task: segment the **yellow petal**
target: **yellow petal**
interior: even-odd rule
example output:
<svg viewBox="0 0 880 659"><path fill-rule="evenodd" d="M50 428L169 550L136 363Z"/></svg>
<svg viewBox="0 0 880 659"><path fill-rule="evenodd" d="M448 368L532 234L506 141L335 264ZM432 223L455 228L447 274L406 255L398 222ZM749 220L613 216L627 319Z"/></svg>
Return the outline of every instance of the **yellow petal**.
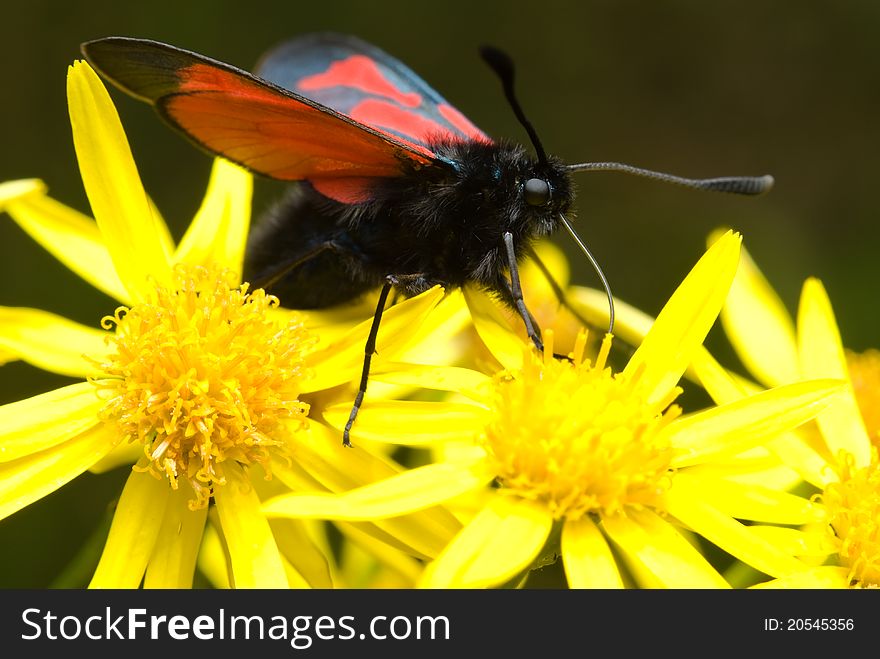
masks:
<svg viewBox="0 0 880 659"><path fill-rule="evenodd" d="M343 447L340 433L318 422L310 421L307 429L298 431L295 436L295 443L297 454L295 463L289 466L282 461L272 465L273 474L278 474L281 479L293 489L306 488L314 489L316 484L334 492L346 491L399 473L400 469L391 462L365 450L356 443L352 448ZM288 476L293 472L294 482L287 483Z"/></svg>
<svg viewBox="0 0 880 659"><path fill-rule="evenodd" d="M667 511L691 529L725 551L756 569L774 577L792 573L804 569L804 564L750 531L748 527L708 504L703 500L701 491L688 487L687 480L680 486L675 479L673 487L664 494L664 505Z"/></svg>
<svg viewBox="0 0 880 659"><path fill-rule="evenodd" d="M626 366L624 373L630 376L644 369L639 380L649 393L648 398L650 403L666 397L681 377L718 315L736 271L741 239L738 234L728 233L716 242L697 263L660 312L654 324Z"/></svg>
<svg viewBox="0 0 880 659"><path fill-rule="evenodd" d="M333 583L328 562L326 556L310 537L302 521L294 519L271 519L270 526L279 549L294 570L296 575L300 575L304 582L313 588L333 588Z"/></svg>
<svg viewBox="0 0 880 659"><path fill-rule="evenodd" d="M569 587L574 589L589 588L623 588L624 586L617 564L605 538L594 522L587 516L575 521L568 521L564 524L561 539L561 549L565 572Z"/></svg>
<svg viewBox="0 0 880 659"><path fill-rule="evenodd" d="M826 460L813 449L800 437L794 433L785 433L768 443L767 448L784 464L792 468L800 475L802 479L822 490L829 482L838 480L837 476Z"/></svg>
<svg viewBox="0 0 880 659"><path fill-rule="evenodd" d="M615 346L619 347L621 340L625 345L624 349L632 352L644 339L655 322L655 318L620 299L615 296L615 319L614 332ZM594 327L607 327L608 321L608 305L607 292L585 287L572 286L567 293L569 301L582 317ZM692 368L688 368L685 375L693 380L697 380Z"/></svg>
<svg viewBox="0 0 880 659"><path fill-rule="evenodd" d="M568 259L564 251L548 238L543 238L533 245L534 252L561 289L565 290L568 286L570 278L570 267ZM523 290L529 292L529 297L533 299L551 298L558 302L553 287L530 254L520 265L519 272Z"/></svg>
<svg viewBox="0 0 880 659"><path fill-rule="evenodd" d="M751 393L758 393L763 388L725 369L717 361L706 349L701 347L694 354L691 365L695 379L701 384L716 404L720 405L738 400Z"/></svg>
<svg viewBox="0 0 880 659"><path fill-rule="evenodd" d="M802 479L821 488L833 474L826 461L793 432L781 434L767 444L767 449L783 463L798 473ZM696 353L692 364L696 377L716 403L720 405L738 400L747 395L760 392L758 386L725 370L711 355L707 350L701 349Z"/></svg>
<svg viewBox="0 0 880 659"><path fill-rule="evenodd" d="M32 194L10 202L5 209L21 228L62 263L94 287L120 302L128 303L131 299L117 272L98 226L93 219L47 196L40 194Z"/></svg>
<svg viewBox="0 0 880 659"><path fill-rule="evenodd" d="M3 365L19 359L16 353L7 349L0 347L0 365Z"/></svg>
<svg viewBox="0 0 880 659"><path fill-rule="evenodd" d="M305 363L313 369L313 377L303 383L303 393L326 389L348 382L361 375L363 365L365 345L373 321L372 317L358 325L341 338L309 354ZM399 351L407 346L416 327L421 324L442 298L444 294L442 287L434 287L428 291L394 305L384 311L377 337L377 350L372 362L378 366L382 360L392 360Z"/></svg>
<svg viewBox="0 0 880 659"><path fill-rule="evenodd" d="M553 523L552 517L546 509L534 503L505 496L495 496L486 506L452 541L436 560L427 567L419 584L422 588L480 588L503 584L528 568L540 552L548 537Z"/></svg>
<svg viewBox="0 0 880 659"><path fill-rule="evenodd" d="M630 346L639 346L655 322L654 317L615 297L615 322L614 333L615 339L620 340ZM607 325L608 307L606 291L574 286L570 288L568 294L569 300L578 310L584 318L599 327ZM701 383L713 395L708 383L701 380L700 376L708 377L717 376L718 372L724 370L704 348L700 347L694 354L693 362L684 375L696 382ZM695 367L698 358L705 371L699 374Z"/></svg>
<svg viewBox="0 0 880 659"><path fill-rule="evenodd" d="M828 528L823 525L821 532L809 531L805 532L798 529L774 526L753 525L749 527L752 532L792 556L822 558L836 552L838 547L835 540L831 534L825 532Z"/></svg>
<svg viewBox="0 0 880 659"><path fill-rule="evenodd" d="M788 431L813 418L828 406L844 388L840 380L815 380L780 386L721 406L714 407L687 417L680 418L667 427L669 440L679 453L674 460L674 466L679 467L709 461L723 455L732 455L761 444L767 440Z"/></svg>
<svg viewBox="0 0 880 659"><path fill-rule="evenodd" d="M799 474L788 466L780 462L776 456L764 447L758 447L745 452L728 462L711 463L711 467L715 467L723 477L745 486L757 486L771 489L777 491L789 491L801 485L803 480ZM710 465L705 465L700 467L687 469L689 473ZM729 467L729 474L724 473Z"/></svg>
<svg viewBox="0 0 880 659"><path fill-rule="evenodd" d="M339 559L340 578L343 587L352 588L376 587L375 576L377 562L390 572L399 576L402 582L401 587L412 588L423 570L422 563L411 556L379 540L375 536L364 531L356 524L340 522L336 524L347 540L342 547L342 554Z"/></svg>
<svg viewBox="0 0 880 659"><path fill-rule="evenodd" d="M652 316L615 297L615 319L614 336L633 346L639 345L649 331L655 320ZM608 322L608 307L607 292L580 286L571 286L568 292L569 300L584 317L594 326L607 328Z"/></svg>
<svg viewBox="0 0 880 659"><path fill-rule="evenodd" d="M461 339L462 332L470 329L471 317L461 290L454 290L447 293L422 323L411 332L407 346L398 353L396 361L423 364L444 365L459 362L466 350L470 347L469 342Z"/></svg>
<svg viewBox="0 0 880 659"><path fill-rule="evenodd" d="M759 584L753 587L759 589L810 589L814 590L831 589L844 589L849 587L848 569L844 567L830 566L816 566L818 567L807 568L800 572Z"/></svg>
<svg viewBox="0 0 880 659"><path fill-rule="evenodd" d="M799 372L794 323L785 306L747 252L743 249L738 270L721 314L721 321L730 342L740 359L751 374L767 387L799 380Z"/></svg>
<svg viewBox="0 0 880 659"><path fill-rule="evenodd" d="M495 477L480 460L472 463L454 464L446 463L432 464L411 469L378 482L338 494L311 494L291 493L275 497L264 503L263 510L267 516L280 516L354 521L397 516L434 506L490 482Z"/></svg>
<svg viewBox="0 0 880 659"><path fill-rule="evenodd" d="M517 319L522 326L522 320L500 302L495 300L486 292L471 286L465 286L462 290L476 330L484 344L505 369L514 370L521 368L523 359L523 351L525 332L519 333L513 329Z"/></svg>
<svg viewBox="0 0 880 659"><path fill-rule="evenodd" d="M307 589L312 588L306 578L302 575L285 555L281 553L281 560L284 567L287 580L287 587L291 589Z"/></svg>
<svg viewBox="0 0 880 659"><path fill-rule="evenodd" d="M153 215L150 202L141 183L125 134L108 93L93 70L85 62L75 62L68 74L68 103L75 147L83 181L91 207L120 279L134 300L140 300L152 280L163 286L171 284L171 268L166 252L164 233Z"/></svg>
<svg viewBox="0 0 880 659"><path fill-rule="evenodd" d="M769 523L796 525L814 522L820 522L825 519L824 507L805 498L755 485L746 485L725 479L693 477L686 469L675 474L673 487L687 489L693 496L699 496L704 503L734 518Z"/></svg>
<svg viewBox="0 0 880 659"><path fill-rule="evenodd" d="M89 471L94 474L99 474L108 472L122 465L131 465L137 462L140 456L144 454L144 445L136 443L122 443L114 448L104 457L89 468Z"/></svg>
<svg viewBox="0 0 880 659"><path fill-rule="evenodd" d="M728 588L729 586L721 576L691 544L671 525L652 511L646 509L633 511L603 519L602 527L631 565L643 586L670 588Z"/></svg>
<svg viewBox="0 0 880 659"><path fill-rule="evenodd" d="M306 327L320 335L322 345L328 345L348 333L354 325L372 319L379 295L379 289L375 289L349 302L324 309L290 310L279 308L280 312L296 313L300 315Z"/></svg>
<svg viewBox="0 0 880 659"><path fill-rule="evenodd" d="M492 378L478 371L463 367L426 365L414 363L393 362L384 364L381 368L372 369L370 374L371 380L412 387L419 387L459 393L477 401L483 401L492 393L486 389L491 386Z"/></svg>
<svg viewBox="0 0 880 659"><path fill-rule="evenodd" d="M773 488L777 490L784 490L800 484L800 479L795 472L780 463L778 459L762 446L745 451L722 461L710 462L688 467L686 471L687 475L703 478L718 478L730 480L745 485L755 484ZM683 469L676 473L685 473Z"/></svg>
<svg viewBox="0 0 880 659"><path fill-rule="evenodd" d="M225 541L229 551L235 588L287 588L288 582L284 565L268 521L261 512L259 499L240 467L226 463L224 471L228 482L214 489L214 497Z"/></svg>
<svg viewBox="0 0 880 659"><path fill-rule="evenodd" d="M151 197L147 194L147 199L150 210L150 216L166 262L170 263L175 250L175 245L169 228L160 211Z"/></svg>
<svg viewBox="0 0 880 659"><path fill-rule="evenodd" d="M206 194L201 206L180 242L174 257L176 262L206 265L214 263L228 268L241 275L247 233L250 222L250 208L253 184L251 174L242 168L217 157L214 162Z"/></svg>
<svg viewBox="0 0 880 659"><path fill-rule="evenodd" d="M488 413L486 409L475 405L464 403L409 401L380 401L365 403L360 410L351 432L352 442L367 440L401 445L418 446L447 441L465 441L473 437L484 425ZM325 420L334 427L342 429L348 420L352 408L349 402L328 407L324 413Z"/></svg>
<svg viewBox="0 0 880 659"><path fill-rule="evenodd" d="M95 387L91 383L83 382L57 389L50 392L5 405L0 406L0 462L7 462L31 455L65 442L71 438L99 425L98 412L103 404L97 395ZM104 453L108 452L113 446L112 441Z"/></svg>
<svg viewBox="0 0 880 659"><path fill-rule="evenodd" d="M45 183L39 179L33 178L31 179L22 179L6 181L0 183L0 211L6 211L6 206L9 202L25 198L32 195L40 196L45 194L47 189Z"/></svg>
<svg viewBox="0 0 880 659"><path fill-rule="evenodd" d="M365 451L358 443L352 448L343 447L338 432L313 421L307 431L298 432L296 439L297 453L296 457L297 471L280 463L273 464L273 474L292 489L299 489L304 486L311 490L320 487L332 492L343 492L399 474L401 468ZM454 534L461 528L461 524L445 509L437 506L405 516L378 520L359 528L403 550L413 551L423 557L435 557Z"/></svg>
<svg viewBox="0 0 880 659"><path fill-rule="evenodd" d="M137 588L141 583L149 559L160 531L167 507L172 500L170 487L167 480L157 478L146 472L131 471L117 506L103 552L90 584L89 588Z"/></svg>
<svg viewBox="0 0 880 659"><path fill-rule="evenodd" d="M800 365L803 377L816 378L839 378L849 382L848 367L835 317L827 293L819 280L812 278L806 281L803 287L798 314L798 326ZM866 467L870 462L870 451L871 443L852 390L849 386L847 391L817 418L824 439L834 457L843 449L854 457L856 467Z"/></svg>
<svg viewBox="0 0 880 659"><path fill-rule="evenodd" d="M63 443L13 461L0 464L0 520L53 492L83 472L100 459L112 448L115 439L107 426L102 425L93 427Z"/></svg>
<svg viewBox="0 0 880 659"><path fill-rule="evenodd" d="M144 581L144 588L191 588L197 557L203 534L207 517L207 507L193 511L189 509L188 501L194 498L193 490L182 480L177 490L170 493L164 516L146 570Z"/></svg>
<svg viewBox="0 0 880 659"><path fill-rule="evenodd" d="M86 377L96 373L96 365L85 358L99 359L108 352L106 341L108 332L85 326L57 315L41 310L25 308L0 307L0 347L13 354L18 358L44 370L73 377Z"/></svg>
<svg viewBox="0 0 880 659"><path fill-rule="evenodd" d="M219 524L216 520L216 511L212 508L208 515L210 523L205 526L204 534L197 561L199 571L209 582L214 589L231 589L230 574L227 551L224 546L222 537L216 528Z"/></svg>

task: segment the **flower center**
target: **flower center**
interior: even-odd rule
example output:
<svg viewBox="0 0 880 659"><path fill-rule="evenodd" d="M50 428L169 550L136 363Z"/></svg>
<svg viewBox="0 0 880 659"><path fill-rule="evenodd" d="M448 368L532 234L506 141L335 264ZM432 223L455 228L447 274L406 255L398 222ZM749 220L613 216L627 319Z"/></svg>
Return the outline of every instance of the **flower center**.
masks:
<svg viewBox="0 0 880 659"><path fill-rule="evenodd" d="M301 359L311 340L302 325L295 321L279 322L268 313L279 301L260 289L250 293L230 271L179 265L175 270L175 289L153 289L146 300L130 308L123 307L101 321L104 328L116 330L109 340L114 349L100 367L104 375L93 380L107 401L100 414L103 420L116 424L123 441L143 443L148 462L145 469L158 476L165 475L175 489L181 477L191 484L196 494L192 508L206 505L214 487L224 483L223 462L231 459L243 465L259 463L268 471L269 457L283 449L291 433L304 423L309 407L298 400L300 383L308 374Z"/></svg>
<svg viewBox="0 0 880 659"><path fill-rule="evenodd" d="M841 481L827 485L822 499L828 508L830 523L840 543L838 553L843 564L850 568L850 579L864 586L880 587L880 465L877 458L877 450L873 449L871 465L857 470L850 462L842 466Z"/></svg>
<svg viewBox="0 0 880 659"><path fill-rule="evenodd" d="M847 352L847 364L856 399L863 419L873 444L880 447L880 351L872 348L862 353Z"/></svg>
<svg viewBox="0 0 880 659"><path fill-rule="evenodd" d="M547 331L543 358L530 349L519 372L503 371L495 377L494 406L495 413L481 440L493 460L498 480L506 489L524 498L541 501L548 506L555 518L575 519L589 512L612 514L627 506L650 505L669 485L670 463L673 451L661 430L680 414L680 408L670 405L680 392L677 387L661 402L648 404L639 384L638 372L631 377L611 373L605 364L611 345L611 337L605 337L594 365L583 356L587 336L582 332L578 337L571 361L553 359L553 334Z"/></svg>

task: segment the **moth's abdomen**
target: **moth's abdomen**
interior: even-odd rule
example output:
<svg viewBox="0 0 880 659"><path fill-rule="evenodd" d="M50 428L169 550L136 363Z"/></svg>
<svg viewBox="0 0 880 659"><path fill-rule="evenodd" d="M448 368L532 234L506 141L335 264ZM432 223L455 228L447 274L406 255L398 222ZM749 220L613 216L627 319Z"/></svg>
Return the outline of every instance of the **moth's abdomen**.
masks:
<svg viewBox="0 0 880 659"><path fill-rule="evenodd" d="M277 296L284 307L299 309L322 308L350 301L379 284L382 277L369 267L370 259L364 254L340 221L340 207L324 202L321 197L307 187L292 186L291 190L254 226L248 240L244 269L244 279L256 287L265 287L267 291Z"/></svg>

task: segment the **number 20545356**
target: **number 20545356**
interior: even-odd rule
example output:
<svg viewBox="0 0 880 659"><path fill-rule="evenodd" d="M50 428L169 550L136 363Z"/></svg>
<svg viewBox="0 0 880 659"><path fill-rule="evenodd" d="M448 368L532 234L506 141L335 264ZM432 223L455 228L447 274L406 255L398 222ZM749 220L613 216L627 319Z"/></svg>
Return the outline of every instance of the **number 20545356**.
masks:
<svg viewBox="0 0 880 659"><path fill-rule="evenodd" d="M764 618L764 631L852 631L855 627L853 618Z"/></svg>

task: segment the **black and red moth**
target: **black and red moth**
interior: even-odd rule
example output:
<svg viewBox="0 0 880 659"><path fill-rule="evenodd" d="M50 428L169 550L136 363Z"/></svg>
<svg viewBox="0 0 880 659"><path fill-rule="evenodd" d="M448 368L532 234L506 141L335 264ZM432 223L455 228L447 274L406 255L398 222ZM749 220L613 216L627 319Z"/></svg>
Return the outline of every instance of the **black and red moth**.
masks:
<svg viewBox="0 0 880 659"><path fill-rule="evenodd" d="M299 182L254 229L248 243L244 279L272 291L287 307L305 309L336 305L382 286L367 344L360 386L342 440L350 446L350 431L364 397L381 316L392 288L410 297L439 284L448 290L473 283L493 293L519 313L534 344L541 349L540 331L524 304L516 264L531 254L533 241L564 226L595 266L609 296L609 330L613 328L613 300L601 269L566 219L574 199L571 172L588 170L621 171L700 189L758 195L772 186L771 176L687 179L618 163L565 164L547 155L513 93L513 63L497 49L482 48L482 56L499 77L508 100L535 147L535 157L519 144L491 139L404 64L379 49L352 36L323 33L302 36L281 44L264 56L253 74L208 57L150 40L114 37L84 43L81 50L91 65L120 89L153 105L163 119L203 149L271 178Z"/></svg>

